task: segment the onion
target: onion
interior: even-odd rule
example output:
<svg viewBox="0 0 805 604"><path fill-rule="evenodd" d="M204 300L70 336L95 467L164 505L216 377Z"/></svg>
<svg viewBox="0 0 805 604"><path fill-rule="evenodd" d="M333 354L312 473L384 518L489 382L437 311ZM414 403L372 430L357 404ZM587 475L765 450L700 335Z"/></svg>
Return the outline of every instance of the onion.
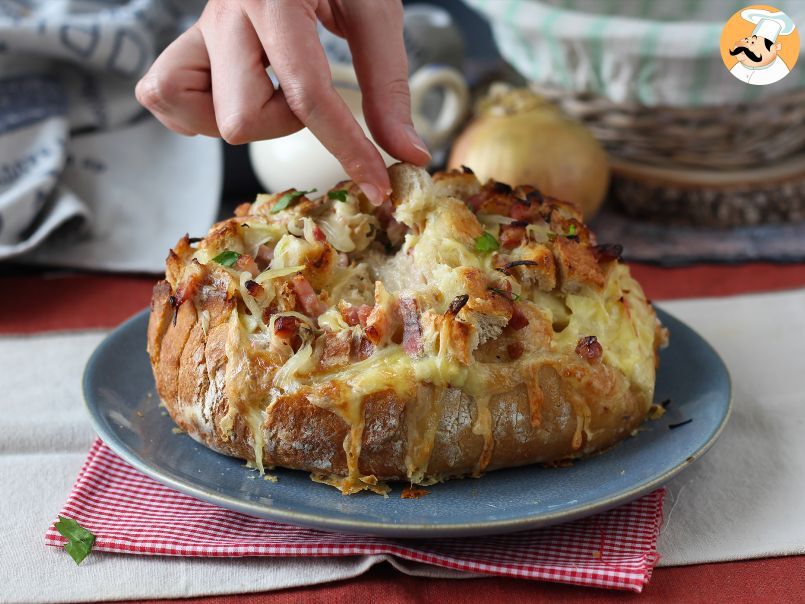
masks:
<svg viewBox="0 0 805 604"><path fill-rule="evenodd" d="M488 96L479 103L475 117L454 142L448 164L448 168L470 167L482 182L492 179L512 185L533 185L547 195L580 204L587 219L594 214L602 203L608 187L609 171L607 157L602 147L583 125L567 118L543 98L527 89L514 89L506 85L494 85Z"/></svg>
<svg viewBox="0 0 805 604"><path fill-rule="evenodd" d="M513 218L496 214L477 214L476 216L479 221L484 224L501 225L506 225L510 224L515 221Z"/></svg>

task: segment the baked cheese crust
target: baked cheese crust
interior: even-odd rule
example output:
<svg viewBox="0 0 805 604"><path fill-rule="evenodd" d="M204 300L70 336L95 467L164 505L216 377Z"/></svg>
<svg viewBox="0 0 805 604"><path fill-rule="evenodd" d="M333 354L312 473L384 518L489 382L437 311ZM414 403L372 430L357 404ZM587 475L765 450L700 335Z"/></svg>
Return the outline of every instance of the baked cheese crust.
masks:
<svg viewBox="0 0 805 604"><path fill-rule="evenodd" d="M294 190L263 196L238 208L234 217L214 225L202 240L181 239L168 255L165 278L154 287L148 331L148 348L159 395L180 429L214 450L250 461L260 470L273 466L300 469L348 494L368 489L385 494L389 479L422 484L524 464L549 463L587 456L628 437L645 419L652 402L659 348L667 338L640 286L619 259L619 246L597 244L575 205L545 196L532 187L479 182L470 171L434 174L402 163L389 168L393 189L390 202L375 209L352 182L342 182L319 198Z"/></svg>

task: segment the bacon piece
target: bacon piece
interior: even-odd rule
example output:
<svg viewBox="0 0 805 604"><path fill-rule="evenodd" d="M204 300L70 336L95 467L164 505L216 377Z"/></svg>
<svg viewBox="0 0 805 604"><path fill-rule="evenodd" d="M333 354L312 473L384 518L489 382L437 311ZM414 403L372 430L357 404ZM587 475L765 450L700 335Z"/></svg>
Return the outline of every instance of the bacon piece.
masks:
<svg viewBox="0 0 805 604"><path fill-rule="evenodd" d="M372 307L368 305L364 304L357 306L349 304L341 304L339 309L343 319L348 325L353 326L360 325L366 328L367 320L372 311Z"/></svg>
<svg viewBox="0 0 805 604"><path fill-rule="evenodd" d="M274 323L274 334L283 339L288 340L297 334L300 322L296 317L286 316L278 316Z"/></svg>
<svg viewBox="0 0 805 604"><path fill-rule="evenodd" d="M505 226L501 228L500 237L500 242L502 247L508 249L513 249L521 244L525 236L526 231L524 227L510 226Z"/></svg>
<svg viewBox="0 0 805 604"><path fill-rule="evenodd" d="M175 305L177 309L180 306L186 301L192 298L197 293L203 282L204 278L204 269L198 261L194 259L185 274L184 278L177 288L175 296Z"/></svg>
<svg viewBox="0 0 805 604"><path fill-rule="evenodd" d="M575 350L576 354L585 359L591 362L600 359L603 353L603 349L600 343L595 336L587 336L579 339L577 346Z"/></svg>
<svg viewBox="0 0 805 604"><path fill-rule="evenodd" d="M413 358L421 356L423 351L422 334L418 305L415 299L404 297L399 298L399 308L403 323L403 335L402 346L407 355Z"/></svg>
<svg viewBox="0 0 805 604"><path fill-rule="evenodd" d="M353 326L358 325L359 321L358 314L358 307L353 305L344 303L345 304L339 304L339 310L341 315L344 320L349 326Z"/></svg>
<svg viewBox="0 0 805 604"><path fill-rule="evenodd" d="M508 215L515 200L515 196L511 187L504 183L495 182L490 180L482 186L481 191L476 194L468 196L466 200L467 205L474 211L479 214L489 214Z"/></svg>
<svg viewBox="0 0 805 604"><path fill-rule="evenodd" d="M311 317L316 318L326 310L326 305L321 302L307 279L302 274L296 274L291 281L291 285L296 296L298 304L302 309L304 313Z"/></svg>
<svg viewBox="0 0 805 604"><path fill-rule="evenodd" d="M352 352L357 361L361 361L370 357L374 352L376 348L375 345L364 336L361 336L357 341L353 341Z"/></svg>
<svg viewBox="0 0 805 604"><path fill-rule="evenodd" d="M373 309L373 308L368 305L362 304L358 309L358 319L359 323L362 327L366 327L368 319Z"/></svg>
<svg viewBox="0 0 805 604"><path fill-rule="evenodd" d="M539 214L538 206L527 201L518 199L512 205L509 214L510 217L517 221L523 221L532 222Z"/></svg>
<svg viewBox="0 0 805 604"><path fill-rule="evenodd" d="M510 328L516 331L520 330L529 325L529 320L522 312L516 304L513 307L512 315L507 325Z"/></svg>
<svg viewBox="0 0 805 604"><path fill-rule="evenodd" d="M313 228L312 230L314 239L318 241L326 241L326 236L319 226L314 224Z"/></svg>
<svg viewBox="0 0 805 604"><path fill-rule="evenodd" d="M466 200L467 205L475 212L479 209L484 200L484 196L483 193L479 193L471 196Z"/></svg>
<svg viewBox="0 0 805 604"><path fill-rule="evenodd" d="M524 345L520 342L513 342L507 345L507 352L511 360L515 360L519 359L522 355L524 351Z"/></svg>
<svg viewBox="0 0 805 604"><path fill-rule="evenodd" d="M259 269L253 257L247 254L241 254L237 259L234 264L234 268L241 271L249 272L252 276L256 276L259 272Z"/></svg>
<svg viewBox="0 0 805 604"><path fill-rule="evenodd" d="M251 296L256 298L262 296L265 292L263 286L256 282L252 280L247 280L245 284L246 289Z"/></svg>

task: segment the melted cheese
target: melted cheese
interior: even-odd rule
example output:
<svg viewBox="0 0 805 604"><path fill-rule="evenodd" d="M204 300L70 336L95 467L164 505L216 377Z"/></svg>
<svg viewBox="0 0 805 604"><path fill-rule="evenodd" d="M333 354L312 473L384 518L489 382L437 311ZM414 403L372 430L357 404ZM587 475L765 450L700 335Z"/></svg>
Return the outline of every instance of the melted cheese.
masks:
<svg viewBox="0 0 805 604"><path fill-rule="evenodd" d="M336 414L346 422L350 428L343 444L347 459L348 473L346 477L332 477L317 476L316 479L338 487L343 493L348 494L368 489L383 492L388 488L383 485L379 485L375 477L362 475L359 470L359 463L365 418L363 401L367 395L391 389L404 399L410 396L415 385L410 372L410 360L398 345L380 351L363 361L342 369L302 379L291 387L297 390L304 387L309 401ZM333 383L339 387L334 401L331 391Z"/></svg>
<svg viewBox="0 0 805 604"><path fill-rule="evenodd" d="M408 439L405 461L407 476L412 483L423 483L433 450L437 430L442 414L444 388L423 383L418 386L415 406L411 405L406 411L406 424Z"/></svg>
<svg viewBox="0 0 805 604"><path fill-rule="evenodd" d="M568 350L575 346L580 337L595 335L602 345L604 353L603 358L605 363L619 370L646 393L649 401L652 397L655 377L654 358L654 323L650 308L645 302L642 290L637 282L629 276L627 267L618 264L613 270L602 294L595 297L568 295L564 301L571 313L567 317L567 327L556 336L555 343L558 348Z"/></svg>

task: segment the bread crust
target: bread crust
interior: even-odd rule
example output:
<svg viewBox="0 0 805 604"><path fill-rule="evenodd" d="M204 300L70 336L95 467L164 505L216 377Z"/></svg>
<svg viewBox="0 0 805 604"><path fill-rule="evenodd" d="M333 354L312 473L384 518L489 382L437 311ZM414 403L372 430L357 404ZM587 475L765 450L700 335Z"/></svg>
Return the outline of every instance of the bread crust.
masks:
<svg viewBox="0 0 805 604"><path fill-rule="evenodd" d="M580 458L608 448L632 433L646 418L652 402L653 372L647 384L638 383L605 357L591 359L557 350L561 324L536 304L522 305L489 289L480 269L459 267L455 273L468 298L457 312L422 312L421 329L440 330L453 369L463 377L413 379L433 354L426 339L419 353L403 355L400 367L412 368L410 375L397 377L406 384L382 384L365 393L338 372L360 363L372 362L374 347L357 326L340 338L325 332L313 347L318 364L312 378L288 391L278 391L278 373L292 352L281 348L273 335L269 346L258 345L259 338L245 335L240 318L246 309L233 274L212 262L202 264L193 259L185 237L170 254L168 279L154 285L148 329L148 349L159 395L176 424L196 440L221 453L249 460L261 467L275 466L308 471L348 493L367 488L377 489L377 481L404 480L422 484L507 467ZM585 289L602 290L612 277L613 266L597 263L589 247L575 238L551 246L530 243L522 248L540 262L517 266L518 275L538 291L555 289L563 295ZM654 354L665 338L653 312L634 281L618 273L632 288L621 298L627 317L639 311L642 319L633 329L652 329L649 353ZM478 195L467 174L434 178L442 189L454 181L461 192ZM237 232L220 226L212 228L209 241L225 235L230 247ZM523 314L527 327L514 329L513 314ZM397 203L406 195L392 173ZM318 263L313 263L318 285L327 281ZM181 279L195 261L192 285ZM459 230L477 232L475 218ZM331 247L316 258L338 256ZM481 372L484 388L471 386ZM482 329L493 335L484 340L479 334ZM526 273L533 268L538 274L529 280ZM182 288L193 295L180 300ZM386 308L377 302L374 315ZM249 210L239 209L240 222ZM458 225L468 221L460 212Z"/></svg>

